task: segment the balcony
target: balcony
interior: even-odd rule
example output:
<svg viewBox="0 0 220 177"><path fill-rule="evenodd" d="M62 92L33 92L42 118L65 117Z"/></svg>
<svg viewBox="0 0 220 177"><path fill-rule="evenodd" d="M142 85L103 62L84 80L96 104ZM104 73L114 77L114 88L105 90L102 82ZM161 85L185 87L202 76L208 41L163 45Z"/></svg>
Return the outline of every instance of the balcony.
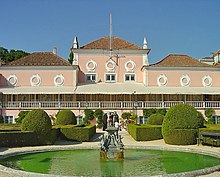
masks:
<svg viewBox="0 0 220 177"><path fill-rule="evenodd" d="M39 108L47 110L54 109L54 110L65 109L79 110L84 109L100 109L107 110L111 109L118 110L129 110L133 109L140 110L148 108L167 108L167 109L175 105L179 104L183 104L183 103L191 105L197 109L215 108L216 109L220 108L220 101L185 101L187 102L179 101L140 101L136 102L128 101L105 101L101 102L97 101L87 101L89 102L83 101L35 101L10 101L6 103L0 103L0 108L5 109L15 109L24 110L39 109Z"/></svg>

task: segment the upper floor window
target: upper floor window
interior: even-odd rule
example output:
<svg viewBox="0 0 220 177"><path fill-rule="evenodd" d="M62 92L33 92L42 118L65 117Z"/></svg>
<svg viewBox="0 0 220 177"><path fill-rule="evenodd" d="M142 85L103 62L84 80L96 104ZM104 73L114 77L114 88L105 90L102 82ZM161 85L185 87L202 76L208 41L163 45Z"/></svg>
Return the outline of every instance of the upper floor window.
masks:
<svg viewBox="0 0 220 177"><path fill-rule="evenodd" d="M95 82L96 80L96 74L86 74L86 81L89 82Z"/></svg>
<svg viewBox="0 0 220 177"><path fill-rule="evenodd" d="M125 81L135 81L135 74L125 74Z"/></svg>
<svg viewBox="0 0 220 177"><path fill-rule="evenodd" d="M106 82L116 82L116 74L106 74Z"/></svg>

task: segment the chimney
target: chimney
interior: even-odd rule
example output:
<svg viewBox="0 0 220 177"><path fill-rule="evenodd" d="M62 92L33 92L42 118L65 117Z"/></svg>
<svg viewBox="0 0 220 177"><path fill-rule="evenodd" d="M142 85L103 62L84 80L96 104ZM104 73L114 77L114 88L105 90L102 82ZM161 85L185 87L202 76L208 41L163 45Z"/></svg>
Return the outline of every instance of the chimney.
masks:
<svg viewBox="0 0 220 177"><path fill-rule="evenodd" d="M58 48L54 47L52 53L53 51L53 54L57 55L57 49Z"/></svg>

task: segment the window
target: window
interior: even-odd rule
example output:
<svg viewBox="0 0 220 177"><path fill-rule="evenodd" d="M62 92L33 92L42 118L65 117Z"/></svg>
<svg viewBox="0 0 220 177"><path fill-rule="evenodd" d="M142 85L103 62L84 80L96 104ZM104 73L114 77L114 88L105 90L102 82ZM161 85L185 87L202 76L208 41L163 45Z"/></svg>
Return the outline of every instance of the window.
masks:
<svg viewBox="0 0 220 177"><path fill-rule="evenodd" d="M116 75L114 74L106 74L106 82L115 82L116 80Z"/></svg>
<svg viewBox="0 0 220 177"><path fill-rule="evenodd" d="M135 74L125 74L125 81L135 81Z"/></svg>
<svg viewBox="0 0 220 177"><path fill-rule="evenodd" d="M13 122L13 116L4 116L4 123L8 124L12 124Z"/></svg>
<svg viewBox="0 0 220 177"><path fill-rule="evenodd" d="M87 83L88 81L92 82L90 81L95 82L96 80L96 74L88 74L86 75L86 79Z"/></svg>

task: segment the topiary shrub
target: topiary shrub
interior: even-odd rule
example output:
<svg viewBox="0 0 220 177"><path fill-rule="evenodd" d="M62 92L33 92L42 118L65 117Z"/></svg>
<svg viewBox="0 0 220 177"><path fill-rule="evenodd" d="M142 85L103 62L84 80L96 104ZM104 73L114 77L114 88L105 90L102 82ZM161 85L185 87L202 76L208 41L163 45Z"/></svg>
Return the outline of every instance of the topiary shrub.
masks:
<svg viewBox="0 0 220 177"><path fill-rule="evenodd" d="M23 119L25 118L25 116L31 111L20 111L18 115L18 118L15 119L15 121L17 124L21 124Z"/></svg>
<svg viewBox="0 0 220 177"><path fill-rule="evenodd" d="M35 109L37 110L33 110L26 115L22 122L21 129L23 131L30 131L35 132L39 140L39 143L42 144L50 144L50 143L48 139L49 138L51 134L51 130L52 126L50 119L48 115L45 111L40 109Z"/></svg>
<svg viewBox="0 0 220 177"><path fill-rule="evenodd" d="M4 118L1 114L0 117L0 123L4 123Z"/></svg>
<svg viewBox="0 0 220 177"><path fill-rule="evenodd" d="M172 129L170 132L170 134L167 138L166 136L166 141L164 142L170 142L167 144L183 145L187 145L196 144L197 142L196 143L196 139L198 136L198 130L196 129Z"/></svg>
<svg viewBox="0 0 220 177"><path fill-rule="evenodd" d="M158 114L152 114L147 120L147 124L154 125L162 125L164 117L163 115L156 113Z"/></svg>
<svg viewBox="0 0 220 177"><path fill-rule="evenodd" d="M92 136L96 133L96 126L91 124L86 126L78 125L69 125L68 127L68 125L60 127L61 140L62 139L73 140L81 142L85 141L89 141Z"/></svg>
<svg viewBox="0 0 220 177"><path fill-rule="evenodd" d="M164 141L168 144L179 144L177 145L183 144L181 145L190 144L194 144L196 143L196 139L198 132L198 114L196 109L192 106L185 104L181 104L171 107L167 112L162 125L162 134L164 138ZM189 133L188 137L184 138L182 138L187 130L194 133ZM173 132L177 130L178 128L178 136L173 136ZM189 130L192 129L192 131Z"/></svg>
<svg viewBox="0 0 220 177"><path fill-rule="evenodd" d="M132 124L128 124L128 131L131 136L137 141L149 141L153 140L162 139L161 125L145 125L147 124L140 125Z"/></svg>
<svg viewBox="0 0 220 177"><path fill-rule="evenodd" d="M130 119L131 113L129 112L125 112L123 113L122 113L121 117L124 119Z"/></svg>
<svg viewBox="0 0 220 177"><path fill-rule="evenodd" d="M85 117L84 118L85 124L89 124L89 120L93 120L94 118L94 111L90 109L85 109L84 111Z"/></svg>
<svg viewBox="0 0 220 177"><path fill-rule="evenodd" d="M69 125L73 124L73 125L77 124L77 122L75 114L70 110L62 110L58 112L56 119L56 125Z"/></svg>
<svg viewBox="0 0 220 177"><path fill-rule="evenodd" d="M97 123L98 123L97 127L99 128L103 127L103 111L101 109L97 109L96 111L95 109L94 115L97 119Z"/></svg>
<svg viewBox="0 0 220 177"><path fill-rule="evenodd" d="M198 111L197 110L198 116L197 115L198 121L198 127L200 128L204 128L205 127L204 122L205 124L205 119L202 113Z"/></svg>
<svg viewBox="0 0 220 177"><path fill-rule="evenodd" d="M205 115L208 119L208 123L211 124L215 123L214 122L213 115L215 114L215 110L212 108L207 108L205 111Z"/></svg>
<svg viewBox="0 0 220 177"><path fill-rule="evenodd" d="M165 108L159 109L151 108L147 108L149 109L144 109L143 112L143 116L147 118L149 118L151 115L156 114L160 114L164 116L166 115L167 110Z"/></svg>

